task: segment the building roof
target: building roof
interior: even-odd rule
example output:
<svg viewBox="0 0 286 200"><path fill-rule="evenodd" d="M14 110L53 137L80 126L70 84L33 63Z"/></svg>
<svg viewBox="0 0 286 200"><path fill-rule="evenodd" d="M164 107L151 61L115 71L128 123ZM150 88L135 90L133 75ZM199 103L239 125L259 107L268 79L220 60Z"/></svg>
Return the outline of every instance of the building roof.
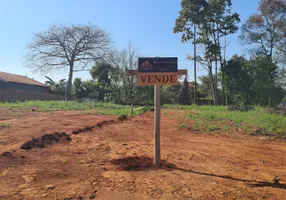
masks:
<svg viewBox="0 0 286 200"><path fill-rule="evenodd" d="M4 72L0 72L0 81L9 82L19 83L24 84L34 85L46 87L46 85L40 82L34 80L25 76L17 75Z"/></svg>

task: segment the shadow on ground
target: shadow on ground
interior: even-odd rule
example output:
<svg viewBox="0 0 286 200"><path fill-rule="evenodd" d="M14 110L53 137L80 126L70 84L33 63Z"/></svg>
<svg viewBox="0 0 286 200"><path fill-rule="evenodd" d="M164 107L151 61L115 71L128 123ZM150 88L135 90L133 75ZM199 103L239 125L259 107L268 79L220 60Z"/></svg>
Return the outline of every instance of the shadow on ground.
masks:
<svg viewBox="0 0 286 200"><path fill-rule="evenodd" d="M148 157L140 156L142 157L136 156L132 157L126 157L117 159L113 159L111 162L111 164L116 165L118 170L129 171L143 171L152 170L163 169L167 169L171 170L176 168L177 167L173 164L166 162L168 161L162 160L161 159L160 166L158 167L153 164L153 159Z"/></svg>
<svg viewBox="0 0 286 200"><path fill-rule="evenodd" d="M281 184L277 183L267 182L258 181L242 179L233 177L226 175L219 175L210 173L200 172L188 169L183 169L178 167L174 167L173 169L185 172L197 174L202 175L209 176L226 179L230 180L243 182L247 184L248 186L253 187L270 187L275 188L286 189L286 184Z"/></svg>
<svg viewBox="0 0 286 200"><path fill-rule="evenodd" d="M177 167L175 164L169 163L165 160L161 160L160 168L153 165L153 159L148 157L130 156L132 157L126 157L117 159L113 159L110 164L116 165L118 170L129 171L141 171L156 170L161 169L172 170L176 170L184 172L202 175L206 176L210 176L218 178L226 179L234 181L238 181L246 183L249 187L269 187L282 189L286 189L286 184L277 184L270 182L265 182L250 180L242 179L233 177L226 175L219 175L211 173L202 172L196 171L189 169L185 169Z"/></svg>

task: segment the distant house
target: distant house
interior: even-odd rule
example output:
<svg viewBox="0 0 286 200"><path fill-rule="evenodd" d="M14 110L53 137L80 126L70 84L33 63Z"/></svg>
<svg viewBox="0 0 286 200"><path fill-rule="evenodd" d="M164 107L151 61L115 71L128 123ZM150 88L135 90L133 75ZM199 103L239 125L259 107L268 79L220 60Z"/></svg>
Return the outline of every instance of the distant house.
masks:
<svg viewBox="0 0 286 200"><path fill-rule="evenodd" d="M8 73L4 72L0 72L0 101L14 101L35 100L62 100L63 98L62 96L51 94L49 92L49 88L44 84L27 77Z"/></svg>

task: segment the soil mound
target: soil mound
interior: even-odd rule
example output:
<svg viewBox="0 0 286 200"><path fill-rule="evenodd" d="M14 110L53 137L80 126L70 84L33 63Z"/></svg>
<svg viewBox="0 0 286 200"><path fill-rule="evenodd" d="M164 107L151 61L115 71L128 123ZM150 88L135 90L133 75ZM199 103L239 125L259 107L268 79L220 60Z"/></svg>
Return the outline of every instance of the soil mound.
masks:
<svg viewBox="0 0 286 200"><path fill-rule="evenodd" d="M71 137L64 132L61 133L57 132L53 133L55 134L46 134L42 136L37 138L33 138L29 141L25 142L20 148L25 150L29 150L35 148L43 148L47 145L51 145L55 143L58 143L62 141L70 141L71 139Z"/></svg>
<svg viewBox="0 0 286 200"><path fill-rule="evenodd" d="M238 105L234 105L236 106L231 106L226 109L229 111L238 111L245 112L254 110L256 109L252 106Z"/></svg>
<svg viewBox="0 0 286 200"><path fill-rule="evenodd" d="M12 157L14 155L10 152L4 152L0 155L2 156L7 157Z"/></svg>
<svg viewBox="0 0 286 200"><path fill-rule="evenodd" d="M103 127L103 126L116 123L119 121L127 120L129 118L125 115L123 115L118 118L118 121L116 120L105 120L101 122L98 122L96 125L92 126L88 126L84 128L78 128L72 131L72 134L76 134L75 135L86 132L89 132L93 130L93 128L99 127Z"/></svg>

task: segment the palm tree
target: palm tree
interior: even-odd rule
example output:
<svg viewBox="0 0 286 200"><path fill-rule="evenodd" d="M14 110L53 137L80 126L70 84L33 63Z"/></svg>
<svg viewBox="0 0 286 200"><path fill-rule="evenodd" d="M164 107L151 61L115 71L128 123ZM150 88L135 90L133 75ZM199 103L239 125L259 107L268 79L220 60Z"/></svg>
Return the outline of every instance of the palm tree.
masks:
<svg viewBox="0 0 286 200"><path fill-rule="evenodd" d="M53 81L50 77L46 76L44 77L49 80L45 81L45 84L50 88L51 92L55 94L64 95L65 91L66 83L65 79L62 79L57 82Z"/></svg>

